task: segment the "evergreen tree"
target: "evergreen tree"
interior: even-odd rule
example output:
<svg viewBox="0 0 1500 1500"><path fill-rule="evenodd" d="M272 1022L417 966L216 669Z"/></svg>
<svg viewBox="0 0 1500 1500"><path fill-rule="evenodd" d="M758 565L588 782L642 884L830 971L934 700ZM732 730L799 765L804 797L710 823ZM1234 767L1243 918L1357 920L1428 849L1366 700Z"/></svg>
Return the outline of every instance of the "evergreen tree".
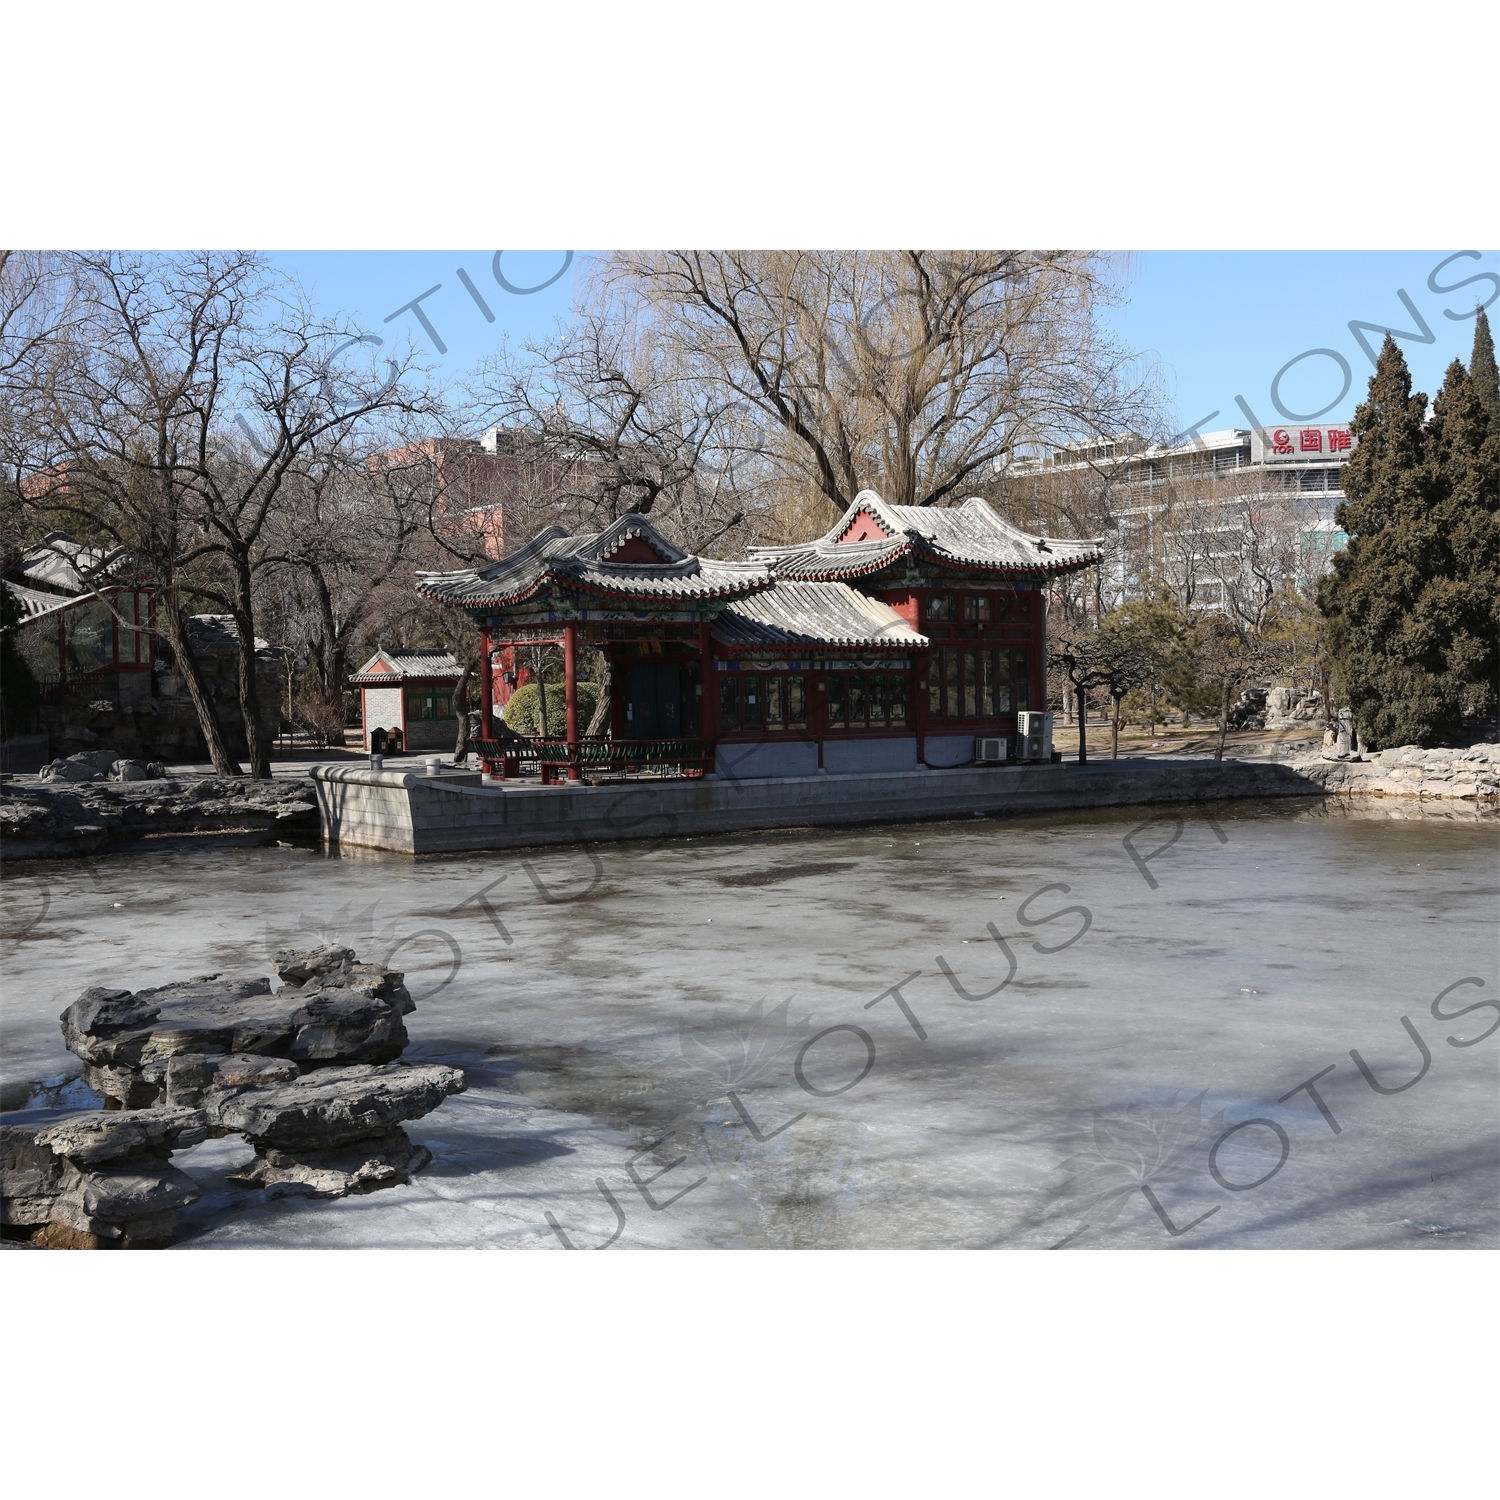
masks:
<svg viewBox="0 0 1500 1500"><path fill-rule="evenodd" d="M1496 398L1496 373L1493 344L1481 309L1470 371L1455 360L1447 370L1426 434L1434 517L1448 535L1453 564L1453 575L1432 591L1431 610L1445 627L1448 671L1466 684L1468 714L1489 714L1495 710L1500 669L1500 404Z"/></svg>
<svg viewBox="0 0 1500 1500"><path fill-rule="evenodd" d="M1481 401L1489 411L1491 434L1500 432L1500 373L1497 369L1494 345L1485 311L1481 308L1477 310L1474 343L1469 369L1469 376Z"/></svg>
<svg viewBox="0 0 1500 1500"><path fill-rule="evenodd" d="M1433 746L1457 732L1466 714L1485 710L1495 698L1496 448L1487 404L1460 362L1450 365L1430 423L1423 424L1426 397L1412 392L1409 371L1393 339L1387 335L1366 401L1357 410L1352 429L1359 442L1344 471L1345 502L1336 515L1351 541L1319 588L1319 606L1327 619L1334 676L1362 735L1373 748L1409 743Z"/></svg>

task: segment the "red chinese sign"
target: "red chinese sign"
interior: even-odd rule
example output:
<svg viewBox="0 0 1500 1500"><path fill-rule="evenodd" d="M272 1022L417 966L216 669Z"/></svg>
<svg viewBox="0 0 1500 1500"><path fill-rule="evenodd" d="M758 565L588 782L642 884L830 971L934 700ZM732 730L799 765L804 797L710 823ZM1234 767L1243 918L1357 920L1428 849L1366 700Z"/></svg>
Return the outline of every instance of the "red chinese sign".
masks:
<svg viewBox="0 0 1500 1500"><path fill-rule="evenodd" d="M1353 441L1347 425L1331 427L1324 426L1282 427L1256 431L1252 436L1252 461L1270 463L1307 463L1312 456L1321 457L1325 454L1345 454L1351 451Z"/></svg>

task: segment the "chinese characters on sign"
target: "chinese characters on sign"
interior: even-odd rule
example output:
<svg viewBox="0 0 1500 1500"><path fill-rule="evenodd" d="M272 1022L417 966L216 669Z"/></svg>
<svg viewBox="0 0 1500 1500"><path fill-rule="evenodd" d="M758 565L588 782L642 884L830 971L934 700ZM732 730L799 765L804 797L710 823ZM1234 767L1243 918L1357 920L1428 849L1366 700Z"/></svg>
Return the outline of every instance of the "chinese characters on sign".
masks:
<svg viewBox="0 0 1500 1500"><path fill-rule="evenodd" d="M1306 463L1313 457L1321 458L1326 454L1347 454L1352 449L1352 439L1348 426L1321 426L1280 427L1252 432L1252 461L1268 463Z"/></svg>

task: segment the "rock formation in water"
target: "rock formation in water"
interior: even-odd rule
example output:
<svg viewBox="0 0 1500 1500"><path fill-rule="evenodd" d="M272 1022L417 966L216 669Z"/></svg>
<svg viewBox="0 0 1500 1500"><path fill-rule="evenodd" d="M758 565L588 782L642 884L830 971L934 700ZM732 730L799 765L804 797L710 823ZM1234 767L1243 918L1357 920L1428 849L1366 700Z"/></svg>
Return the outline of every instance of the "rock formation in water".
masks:
<svg viewBox="0 0 1500 1500"><path fill-rule="evenodd" d="M243 1187L335 1198L408 1181L431 1157L408 1138L401 1124L425 1115L466 1085L461 1070L440 1066L408 1066L397 1061L408 1040L402 1017L415 1009L400 972L358 961L352 949L329 945L315 950L277 953L274 963L284 987L273 993L269 979L235 980L212 975L137 992L89 988L60 1016L65 1043L84 1063L84 1082L106 1098L103 1111L20 1111L0 1118L3 1222L36 1244L61 1246L156 1245L170 1241L178 1209L199 1197L192 1180L169 1164L171 1152L214 1136L240 1133L256 1150L256 1159L229 1179Z"/></svg>
<svg viewBox="0 0 1500 1500"><path fill-rule="evenodd" d="M0 1116L0 1183L3 1187L3 1222L7 1227L28 1230L31 1244L49 1248L155 1247L170 1243L178 1210L199 1197L195 1182L169 1163L172 1150L197 1144L209 1135L205 1116L191 1109L169 1108L137 1111L33 1111Z"/></svg>
<svg viewBox="0 0 1500 1500"><path fill-rule="evenodd" d="M100 988L89 989L60 1016L65 1045L84 1062L84 1082L111 1102L105 1107L141 1108L168 1101L168 1074L173 1060L184 1055L221 1062L230 1057L285 1060L300 1065L389 1062L400 1056L409 1040L401 1017L415 1009L400 973L357 961L352 950L332 945L305 953L278 953L273 963L285 986L274 994L269 979L231 980L214 974L138 992Z"/></svg>

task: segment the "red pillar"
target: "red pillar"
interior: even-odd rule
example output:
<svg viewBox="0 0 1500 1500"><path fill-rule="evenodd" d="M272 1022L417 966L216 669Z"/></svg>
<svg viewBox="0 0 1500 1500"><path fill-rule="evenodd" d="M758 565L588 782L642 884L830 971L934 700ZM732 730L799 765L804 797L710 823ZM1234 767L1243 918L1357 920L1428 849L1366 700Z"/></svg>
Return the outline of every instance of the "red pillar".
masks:
<svg viewBox="0 0 1500 1500"><path fill-rule="evenodd" d="M564 626L564 647L566 726L568 750L568 780L577 781L581 776L579 761L579 735L577 710L576 647L577 628L575 624L569 623Z"/></svg>
<svg viewBox="0 0 1500 1500"><path fill-rule="evenodd" d="M1032 595L1031 622L1033 627L1030 663L1031 679L1031 708L1043 712L1047 710L1046 680L1047 664L1046 623L1047 603L1043 580L1039 580L1037 591Z"/></svg>
<svg viewBox="0 0 1500 1500"><path fill-rule="evenodd" d="M492 650L487 630L481 628L480 678L480 729L478 738L483 742L493 739L493 684L491 654Z"/></svg>
<svg viewBox="0 0 1500 1500"><path fill-rule="evenodd" d="M911 718L916 738L916 758L918 765L925 764L925 739L927 731L928 709L927 677L929 669L929 656L926 650L913 652L910 687L909 685Z"/></svg>
<svg viewBox="0 0 1500 1500"><path fill-rule="evenodd" d="M699 627L699 679L701 694L698 710L699 736L702 747L702 767L705 772L713 772L716 764L716 743L719 730L717 685L713 668L710 622L702 621Z"/></svg>

